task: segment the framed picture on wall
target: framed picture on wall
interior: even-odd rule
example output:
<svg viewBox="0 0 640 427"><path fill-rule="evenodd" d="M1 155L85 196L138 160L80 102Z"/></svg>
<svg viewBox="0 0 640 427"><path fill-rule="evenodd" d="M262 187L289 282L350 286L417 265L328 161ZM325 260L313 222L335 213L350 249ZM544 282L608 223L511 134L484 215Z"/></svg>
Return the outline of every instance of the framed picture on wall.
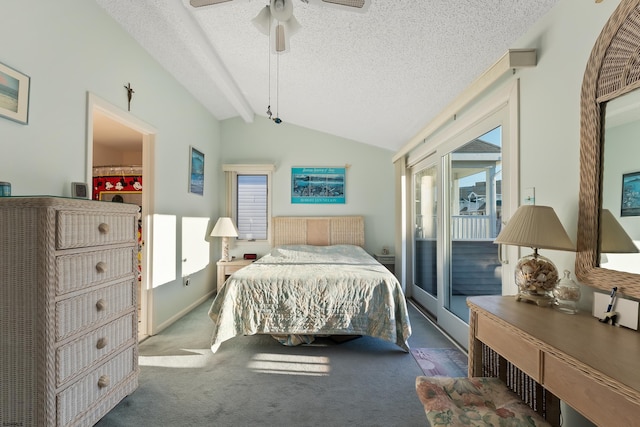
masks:
<svg viewBox="0 0 640 427"><path fill-rule="evenodd" d="M640 172L631 173L623 174L622 185L621 216L640 216Z"/></svg>
<svg viewBox="0 0 640 427"><path fill-rule="evenodd" d="M190 147L190 156L189 179L189 192L203 196L204 191L204 162L205 158L204 153L193 147Z"/></svg>
<svg viewBox="0 0 640 427"><path fill-rule="evenodd" d="M24 124L28 124L29 90L30 92L30 77L23 74L18 71L0 63L0 116Z"/></svg>
<svg viewBox="0 0 640 427"><path fill-rule="evenodd" d="M291 173L291 204L345 204L345 167L293 167Z"/></svg>

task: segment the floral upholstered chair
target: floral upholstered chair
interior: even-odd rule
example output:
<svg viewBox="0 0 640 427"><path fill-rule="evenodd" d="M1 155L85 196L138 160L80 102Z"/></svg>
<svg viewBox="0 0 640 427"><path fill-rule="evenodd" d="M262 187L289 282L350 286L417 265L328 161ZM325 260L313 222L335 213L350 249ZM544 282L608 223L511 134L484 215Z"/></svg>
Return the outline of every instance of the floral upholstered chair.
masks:
<svg viewBox="0 0 640 427"><path fill-rule="evenodd" d="M546 421L519 398L516 394L512 392L497 378L487 378L481 377L473 378L429 377L419 376L416 380L416 390L419 398L422 403L431 427L446 426L467 426L520 427L551 426Z"/></svg>

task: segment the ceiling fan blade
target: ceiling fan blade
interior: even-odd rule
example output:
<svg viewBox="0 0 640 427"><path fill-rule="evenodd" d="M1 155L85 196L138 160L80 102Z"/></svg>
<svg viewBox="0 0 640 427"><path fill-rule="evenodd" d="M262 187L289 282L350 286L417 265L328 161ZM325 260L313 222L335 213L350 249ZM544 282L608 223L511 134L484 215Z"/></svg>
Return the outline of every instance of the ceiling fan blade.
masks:
<svg viewBox="0 0 640 427"><path fill-rule="evenodd" d="M190 5L193 7L200 7L214 5L226 2L233 1L231 0L190 0Z"/></svg>
<svg viewBox="0 0 640 427"><path fill-rule="evenodd" d="M303 2L323 7L327 7L339 9L346 11L364 13L367 11L371 3L371 0L302 0Z"/></svg>
<svg viewBox="0 0 640 427"><path fill-rule="evenodd" d="M351 7L360 9L364 7L366 2L365 0L321 0L325 3L329 3L347 7Z"/></svg>

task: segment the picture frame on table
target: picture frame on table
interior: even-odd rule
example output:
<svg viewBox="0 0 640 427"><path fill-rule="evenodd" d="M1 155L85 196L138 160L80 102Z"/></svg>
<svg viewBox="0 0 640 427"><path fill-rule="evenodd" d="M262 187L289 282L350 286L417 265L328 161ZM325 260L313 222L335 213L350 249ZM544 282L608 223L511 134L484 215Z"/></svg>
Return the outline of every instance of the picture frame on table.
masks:
<svg viewBox="0 0 640 427"><path fill-rule="evenodd" d="M205 156L203 152L190 145L190 152L189 159L190 157L189 170L189 184L188 188L189 192L198 195L203 196L204 192L204 174Z"/></svg>
<svg viewBox="0 0 640 427"><path fill-rule="evenodd" d="M29 99L30 87L30 77L0 62L0 116L13 121L23 124L28 124Z"/></svg>

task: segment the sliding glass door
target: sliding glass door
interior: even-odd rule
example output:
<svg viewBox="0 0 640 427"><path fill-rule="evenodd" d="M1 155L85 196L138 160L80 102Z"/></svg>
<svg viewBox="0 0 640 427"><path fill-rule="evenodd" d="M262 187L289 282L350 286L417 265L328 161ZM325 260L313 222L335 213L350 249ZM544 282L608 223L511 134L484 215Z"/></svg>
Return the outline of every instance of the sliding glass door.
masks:
<svg viewBox="0 0 640 427"><path fill-rule="evenodd" d="M460 344L467 347L469 312L466 302L467 297L479 295L498 295L510 292L511 272L499 260L497 245L493 243L502 226L502 216L512 210L511 204L517 204L517 197L513 197L512 189L517 181L511 174L515 173L518 165L507 166L503 159L508 158L512 164L516 158L515 148L505 147L509 141L508 110L503 108L461 131L443 139L429 154L410 164L411 176L411 199L412 242L409 280L412 297L436 318L439 325Z"/></svg>
<svg viewBox="0 0 640 427"><path fill-rule="evenodd" d="M469 311L466 305L466 297L476 295L499 295L502 291L502 268L498 256L497 245L493 243L501 226L502 180L502 150L501 127L497 127L456 149L444 157L447 186L449 190L447 219L448 229L446 245L446 271L448 276L444 282L446 295L444 305L448 312L467 323L469 319Z"/></svg>
<svg viewBox="0 0 640 427"><path fill-rule="evenodd" d="M414 297L431 312L437 310L438 285L437 264L437 239L438 233L437 210L438 189L437 180L438 169L436 165L431 164L427 161L417 166L413 178L414 221L413 244L414 251L413 292Z"/></svg>

